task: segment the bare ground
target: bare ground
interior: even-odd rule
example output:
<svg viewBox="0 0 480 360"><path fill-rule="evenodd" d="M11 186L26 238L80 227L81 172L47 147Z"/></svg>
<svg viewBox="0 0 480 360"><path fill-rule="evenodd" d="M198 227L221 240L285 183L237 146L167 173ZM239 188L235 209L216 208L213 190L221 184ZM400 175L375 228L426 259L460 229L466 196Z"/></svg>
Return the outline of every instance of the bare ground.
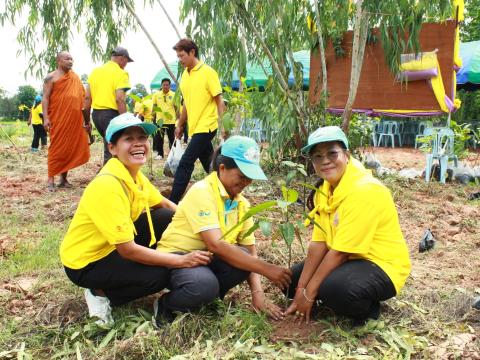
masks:
<svg viewBox="0 0 480 360"><path fill-rule="evenodd" d="M452 339L460 341L465 340L467 335L473 335L463 345L461 358L479 359L480 312L472 310L470 306L472 298L480 292L480 210L479 201L467 201L467 195L474 191L480 191L479 187L450 184L442 185L435 182L426 184L421 180L387 178L383 180L392 191L398 209L401 226L410 251L412 263L412 273L400 298L386 302L384 313L388 322L396 323L407 317L417 331L425 333L434 349L429 352L430 356L449 359L453 345L448 342ZM20 243L27 242L33 246L40 241L43 235L42 231L28 225L40 217L46 222L64 229L74 213L83 190L99 169L101 151L99 146L95 147L91 162L70 172L69 181L74 185L74 189L65 189L50 193L46 191L46 153L30 154L25 148L17 152L13 147L2 145L0 160L0 205L2 209L2 226L0 230L0 262L6 259L16 252ZM6 309L8 316L20 320L35 316L42 323L65 325L76 321L85 315L85 306L70 294L61 298L58 304L58 294L53 284L56 278L65 276L59 267L49 272L50 281L37 282L44 274L33 271L13 277L3 276L0 280L0 301ZM424 156L419 150L405 149L374 148L374 153L384 166L398 169L414 167L420 169L424 166ZM328 330L322 322L313 322L307 327L298 327L291 318L279 323L273 323L272 341L297 341ZM274 247L258 232L258 243L260 255L269 260L285 264L286 258L281 243ZM431 229L437 241L435 249L426 253L418 253L418 245L425 229ZM155 183L162 190L168 191L172 181L160 175L162 160L154 165ZM246 195L255 203L261 202L271 189L270 185L264 188L256 188ZM232 299L247 305L249 299L239 293L231 295ZM294 261L302 257L301 248L297 245L294 252ZM467 161L478 166L478 154L472 154ZM275 298L282 297L275 289L268 288ZM446 349L444 354L435 353L442 345ZM442 323L448 324L448 331L443 328ZM436 318L436 322L429 321L429 317ZM310 235L305 234L305 244ZM364 339L368 345L368 336Z"/></svg>

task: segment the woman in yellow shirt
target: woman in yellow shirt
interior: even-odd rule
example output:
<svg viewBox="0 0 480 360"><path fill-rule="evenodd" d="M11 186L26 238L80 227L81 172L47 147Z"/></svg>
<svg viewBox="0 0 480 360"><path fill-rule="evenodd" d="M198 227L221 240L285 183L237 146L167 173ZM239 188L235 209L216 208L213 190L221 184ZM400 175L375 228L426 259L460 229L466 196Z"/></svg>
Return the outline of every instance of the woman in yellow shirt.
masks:
<svg viewBox="0 0 480 360"><path fill-rule="evenodd" d="M32 125L33 130L34 134L31 147L31 152L38 152L39 148L40 140L41 142L42 148L46 147L47 143L47 134L43 125L42 99L41 95L37 95L34 100L34 104L31 109L29 118L28 125Z"/></svg>
<svg viewBox="0 0 480 360"><path fill-rule="evenodd" d="M291 270L257 259L254 234L247 231L254 225L251 218L236 227L250 207L249 202L242 195L242 190L254 180L267 180L259 164L259 148L254 140L241 136L232 136L220 148L215 151L212 163L213 172L203 180L193 185L179 204L172 222L164 233L156 250L165 253L187 253L197 250L207 250L214 254L210 264L189 269L174 269L171 273L171 291L157 301L156 312L157 324L167 321L172 321L174 317L173 312L186 312L195 310L217 298L223 298L230 289L247 280L251 290L253 307L259 311L264 311L275 319L283 318L283 312L275 305L266 301L259 274L264 276L283 289L290 283Z"/></svg>
<svg viewBox="0 0 480 360"><path fill-rule="evenodd" d="M309 322L313 303L318 300L338 314L354 319L355 323L360 324L371 318L378 318L380 311L380 302L396 295L402 288L410 272L409 254L399 224L397 211L389 190L356 160L348 153L348 141L342 130L337 126L321 127L309 136L308 145L301 150L309 154L316 173L321 179L317 186L318 190L310 195L309 201L310 213L306 222L314 224L313 234L305 261L292 267L293 276L289 294L293 301L286 313L295 315Z"/></svg>
<svg viewBox="0 0 480 360"><path fill-rule="evenodd" d="M141 297L155 293L165 288L169 282L169 268L182 268L208 264L211 256L204 250L183 255L158 253L154 248L173 215L176 205L164 198L142 173L140 169L147 160L150 149L148 138L157 128L153 123L145 123L130 113L125 113L112 119L106 130L105 137L108 143L108 149L113 156L86 188L60 248L60 256L67 275L74 284L86 288L85 296L90 316L99 317L98 323L109 323L113 321L110 305L120 305Z"/></svg>

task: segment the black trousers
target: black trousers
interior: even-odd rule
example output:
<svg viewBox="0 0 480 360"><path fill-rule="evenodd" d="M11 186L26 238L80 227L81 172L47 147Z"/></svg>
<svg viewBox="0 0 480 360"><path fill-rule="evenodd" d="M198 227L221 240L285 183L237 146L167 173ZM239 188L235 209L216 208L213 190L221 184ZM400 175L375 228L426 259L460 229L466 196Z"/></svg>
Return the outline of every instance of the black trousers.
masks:
<svg viewBox="0 0 480 360"><path fill-rule="evenodd" d="M153 150L157 150L158 154L164 157L164 138L165 132L167 135L170 149L172 148L175 138L175 124L166 124L168 125L163 125L155 134L153 138Z"/></svg>
<svg viewBox="0 0 480 360"><path fill-rule="evenodd" d="M73 283L81 287L92 289L99 289L103 290L110 301L112 305L120 305L145 296L156 293L168 286L170 277L169 270L165 267L141 264L121 257L118 252L115 250L105 257L95 262L89 264L84 268L76 270L65 267L66 274ZM160 239L162 234L172 219L174 212L170 210L161 208L151 211L152 220L157 241ZM134 242L142 246L148 247L150 240L150 233L146 214L144 213L134 222L137 233L134 239ZM151 247L156 249L156 243Z"/></svg>
<svg viewBox="0 0 480 360"><path fill-rule="evenodd" d="M207 174L210 170L210 164L213 151L212 141L216 134L216 130L212 131L214 132L194 134L191 138L190 142L187 147L184 154L181 159L174 178L170 200L175 203L178 204L184 193L188 185L194 168L194 163L198 158Z"/></svg>
<svg viewBox="0 0 480 360"><path fill-rule="evenodd" d="M377 318L379 314L380 302L388 299L396 295L396 291L392 282L386 273L378 266L372 262L367 260L352 260L346 262L335 269L330 274L321 284L316 298L322 301L323 304L330 308L337 314L360 320L368 318ZM292 282L288 290L288 296L293 299L296 288L305 263L301 262L292 267Z"/></svg>
<svg viewBox="0 0 480 360"><path fill-rule="evenodd" d="M32 149L38 149L40 141L41 141L42 146L46 146L47 144L47 134L43 125L44 124L34 124L33 126L32 124L34 134L31 146Z"/></svg>
<svg viewBox="0 0 480 360"><path fill-rule="evenodd" d="M108 143L105 138L105 133L108 126L111 120L115 117L119 115L119 113L117 110L109 109L94 109L92 112L92 119L95 126L103 139L104 147L104 155L103 164L105 164L112 156L108 149Z"/></svg>

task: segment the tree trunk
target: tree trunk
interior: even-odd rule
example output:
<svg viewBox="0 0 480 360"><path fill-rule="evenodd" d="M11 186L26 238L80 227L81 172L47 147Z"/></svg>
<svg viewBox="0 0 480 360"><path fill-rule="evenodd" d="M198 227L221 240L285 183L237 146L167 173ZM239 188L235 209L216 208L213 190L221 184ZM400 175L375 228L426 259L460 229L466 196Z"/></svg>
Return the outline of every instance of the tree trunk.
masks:
<svg viewBox="0 0 480 360"><path fill-rule="evenodd" d="M345 133L348 133L350 120L351 119L353 103L354 103L357 91L363 63L363 59L366 42L368 27L368 14L362 10L362 6L363 0L358 0L356 4L356 9L353 44L352 55L351 75L350 80L350 89L349 94L343 115L342 127Z"/></svg>
<svg viewBox="0 0 480 360"><path fill-rule="evenodd" d="M172 20L166 9L163 5L161 1L162 0L158 0L158 2L160 6L165 14L170 23L174 29L180 41L181 38L182 40L182 37L178 29L175 24Z"/></svg>
<svg viewBox="0 0 480 360"><path fill-rule="evenodd" d="M168 65L163 55L147 30L138 16L135 12L134 8L132 6L128 1L124 1L124 3L127 9L130 13L134 17L141 28L145 34L159 56L167 71L175 83L178 83L177 79Z"/></svg>
<svg viewBox="0 0 480 360"><path fill-rule="evenodd" d="M271 63L273 71L277 76L279 80L281 87L288 93L288 83L285 79L280 69L278 64L273 57L273 56L265 42L258 31L253 24L248 13L245 8L242 4L237 3L237 6L241 15L246 23L249 29L256 37L268 58Z"/></svg>
<svg viewBox="0 0 480 360"><path fill-rule="evenodd" d="M324 100L324 104L325 108L327 107L328 95L327 78L327 74L325 54L325 50L323 41L323 37L320 19L319 5L318 4L320 0L315 2L315 12L316 18L315 16L318 37L319 43L319 47L321 63L322 71L322 92L321 96L322 96Z"/></svg>

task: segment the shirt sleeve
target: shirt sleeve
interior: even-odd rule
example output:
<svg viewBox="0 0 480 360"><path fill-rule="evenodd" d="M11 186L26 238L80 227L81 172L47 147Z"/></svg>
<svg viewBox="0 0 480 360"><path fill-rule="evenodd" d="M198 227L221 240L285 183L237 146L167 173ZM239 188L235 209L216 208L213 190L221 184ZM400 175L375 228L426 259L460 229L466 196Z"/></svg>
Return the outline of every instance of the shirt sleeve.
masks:
<svg viewBox="0 0 480 360"><path fill-rule="evenodd" d="M130 203L120 183L116 179L105 176L97 179L92 189L86 194L90 199L86 202L87 212L98 230L111 245L118 244L130 241L134 239L134 228L130 213Z"/></svg>
<svg viewBox="0 0 480 360"><path fill-rule="evenodd" d="M191 227L193 233L197 234L203 231L220 228L217 207L212 196L210 194L204 187L192 187L185 196L185 197L180 204L182 207L186 218Z"/></svg>
<svg viewBox="0 0 480 360"><path fill-rule="evenodd" d="M382 213L382 205L381 194L372 187L369 187L364 189L360 189L349 195L345 199L338 209L338 225L331 245L331 249L343 252L357 254L363 254L368 253Z"/></svg>
<svg viewBox="0 0 480 360"><path fill-rule="evenodd" d="M131 88L130 82L129 79L129 74L125 71L123 71L123 72L119 77L116 87L116 90L123 89L123 90L127 90Z"/></svg>
<svg viewBox="0 0 480 360"><path fill-rule="evenodd" d="M212 69L208 77L207 84L207 89L211 96L214 97L222 93L222 89L218 75L216 71Z"/></svg>

